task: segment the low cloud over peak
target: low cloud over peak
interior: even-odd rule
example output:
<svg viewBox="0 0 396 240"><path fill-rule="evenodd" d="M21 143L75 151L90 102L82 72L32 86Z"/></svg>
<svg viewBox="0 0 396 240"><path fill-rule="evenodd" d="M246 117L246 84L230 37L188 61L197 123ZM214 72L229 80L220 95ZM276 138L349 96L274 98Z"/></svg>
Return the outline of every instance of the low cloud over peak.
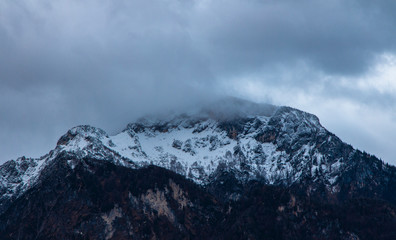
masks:
<svg viewBox="0 0 396 240"><path fill-rule="evenodd" d="M40 155L49 150L64 131L76 125L89 124L104 128L109 132L121 129L125 124L142 115L163 110L185 108L211 98L226 95L233 95L257 101L291 106L312 112L331 125L336 134L344 134L341 121L363 121L358 113L374 109L384 116L378 125L388 128L377 127L377 132L396 133L391 126L395 123L393 88L394 72L392 62L396 55L395 41L396 5L395 1L320 1L308 0L300 1L212 0L198 1L158 0L150 1L136 0L130 1L90 0L86 1L66 0L32 2L25 0L13 1L1 1L0 6L0 109L2 116L0 121L2 161L22 155ZM364 147L391 162L390 147L371 148L369 143L355 142L357 146ZM332 107L336 103L351 107L349 119L329 116L345 116L347 109ZM363 132L357 128L342 137L352 142L358 132ZM372 129L374 120L370 120L363 128ZM375 135L367 133L361 139ZM334 112L327 114L323 109Z"/></svg>

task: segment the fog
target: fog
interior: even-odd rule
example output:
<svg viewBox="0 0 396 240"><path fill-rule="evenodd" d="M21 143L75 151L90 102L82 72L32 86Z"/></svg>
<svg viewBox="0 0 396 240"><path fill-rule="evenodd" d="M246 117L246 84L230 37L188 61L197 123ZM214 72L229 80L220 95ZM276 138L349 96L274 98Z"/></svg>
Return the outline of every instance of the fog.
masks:
<svg viewBox="0 0 396 240"><path fill-rule="evenodd" d="M88 124L103 128L110 134L115 134L141 115L170 111L180 111L205 104L209 100L227 96L234 96L254 101L295 107L318 115L323 125L350 144L374 154L388 162L395 163L393 137L396 133L396 91L395 70L396 3L392 1L319 1L309 0L297 1L283 0L279 1L235 0L222 1L134 0L130 1L90 0L85 1L69 0L49 1L7 0L0 3L0 163L23 155L37 157L46 153L55 146L57 139L71 127L82 124Z"/></svg>

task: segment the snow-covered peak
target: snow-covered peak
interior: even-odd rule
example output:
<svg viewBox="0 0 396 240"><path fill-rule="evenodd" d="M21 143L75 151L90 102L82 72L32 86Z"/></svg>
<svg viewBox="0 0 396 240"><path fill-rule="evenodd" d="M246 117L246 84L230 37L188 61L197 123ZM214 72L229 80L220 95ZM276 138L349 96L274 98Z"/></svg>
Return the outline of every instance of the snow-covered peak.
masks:
<svg viewBox="0 0 396 240"><path fill-rule="evenodd" d="M260 179L270 184L279 184L288 185L307 178L316 181L320 181L330 188L336 186L340 172L347 167L346 163L354 152L352 148L343 143L335 136L322 127L317 116L289 107L276 107L271 105L251 103L235 99L218 102L200 110L182 114L174 114L164 118L146 117L128 125L124 131L113 136L108 136L104 130L86 125L73 128L60 138L55 149L40 159L10 161L0 167L0 191L10 195L17 192L23 192L31 186L45 166L62 154L68 157L68 164L72 168L76 165L76 161L86 158L109 161L115 164L133 168L143 167L151 164L166 168L183 175L201 184L206 184L220 171L231 171L242 181L253 179Z"/></svg>
<svg viewBox="0 0 396 240"><path fill-rule="evenodd" d="M259 177L266 178L269 183L274 183L288 175L294 175L293 182L303 173L291 173L294 169L290 164L290 160L297 151L299 155L311 154L313 146L310 142L311 138L321 135L325 136L327 132L320 124L318 118L313 115L288 107L275 107L271 105L256 104L233 99L219 102L209 108L204 108L197 112L170 115L166 118L148 117L140 119L134 123L130 123L125 130L114 136L108 136L103 130L89 126L79 126L71 129L59 139L56 151L71 153L77 158L92 157L99 159L110 160L124 166L144 166L152 164L167 168L186 176L200 183L206 183L212 174L221 166L235 170L240 173L241 177L249 179ZM274 165L274 159L283 163ZM249 172L243 168L249 165Z"/></svg>
<svg viewBox="0 0 396 240"><path fill-rule="evenodd" d="M102 139L109 136L107 134L104 130L94 127L87 125L81 125L75 127L71 129L58 140L57 145L65 145L70 144L71 141L79 141L83 139L87 141L95 139Z"/></svg>

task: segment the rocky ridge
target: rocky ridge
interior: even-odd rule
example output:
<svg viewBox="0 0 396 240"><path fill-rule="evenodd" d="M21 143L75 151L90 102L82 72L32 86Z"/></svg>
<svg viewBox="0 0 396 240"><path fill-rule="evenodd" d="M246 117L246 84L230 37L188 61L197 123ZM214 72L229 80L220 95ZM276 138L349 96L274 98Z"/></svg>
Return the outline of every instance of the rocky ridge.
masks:
<svg viewBox="0 0 396 240"><path fill-rule="evenodd" d="M396 235L396 168L388 165L371 155L353 148L325 129L314 115L292 108L258 104L233 99L193 112L161 118L143 118L129 125L119 134L111 136L101 129L90 126L79 126L71 129L59 139L55 148L46 155L36 159L23 157L7 162L0 167L0 239L126 239L130 238L143 239L259 239L264 236L270 239L393 239Z"/></svg>
<svg viewBox="0 0 396 240"><path fill-rule="evenodd" d="M211 109L192 114L183 114L170 117L166 120L142 119L134 123L128 124L127 128L117 135L109 136L103 130L90 126L79 126L71 129L60 138L55 149L39 159L21 158L7 162L0 167L0 204L6 199L14 199L36 183L42 170L52 161L61 155L69 158L68 163L71 169L84 157L109 161L115 164L135 169L151 165L162 167L182 175L202 185L207 185L220 173L225 171L233 173L239 181L259 180L267 184L286 186L309 181L314 188L323 185L330 192L339 193L345 185L344 175L363 161L368 163L367 169L362 169L361 181L368 179L377 185L382 182L390 179L388 175L393 173L393 168L383 163L374 157L356 150L325 129L314 115L288 107L277 107L246 102L236 102L238 111L230 112L225 106L216 111ZM374 180L375 170L382 170L382 178ZM253 115L254 111L261 113Z"/></svg>

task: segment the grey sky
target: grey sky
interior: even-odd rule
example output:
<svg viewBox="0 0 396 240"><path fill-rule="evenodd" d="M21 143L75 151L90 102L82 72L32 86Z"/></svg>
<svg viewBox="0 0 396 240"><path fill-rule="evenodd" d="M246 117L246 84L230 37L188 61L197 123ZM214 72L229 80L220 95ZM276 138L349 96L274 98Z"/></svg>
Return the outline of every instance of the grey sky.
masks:
<svg viewBox="0 0 396 240"><path fill-rule="evenodd" d="M386 161L396 164L394 137L396 133L396 20L396 1L312 0L293 1L289 0L191 0L187 1L167 0L146 1L142 0L45 0L39 1L17 0L0 0L0 162L23 155L38 157L53 148L57 140L68 128L81 124L89 124L103 128L111 134L121 130L126 124L142 114L186 107L216 96L231 95L262 102L292 106L318 115L323 125L353 146L374 154Z"/></svg>

